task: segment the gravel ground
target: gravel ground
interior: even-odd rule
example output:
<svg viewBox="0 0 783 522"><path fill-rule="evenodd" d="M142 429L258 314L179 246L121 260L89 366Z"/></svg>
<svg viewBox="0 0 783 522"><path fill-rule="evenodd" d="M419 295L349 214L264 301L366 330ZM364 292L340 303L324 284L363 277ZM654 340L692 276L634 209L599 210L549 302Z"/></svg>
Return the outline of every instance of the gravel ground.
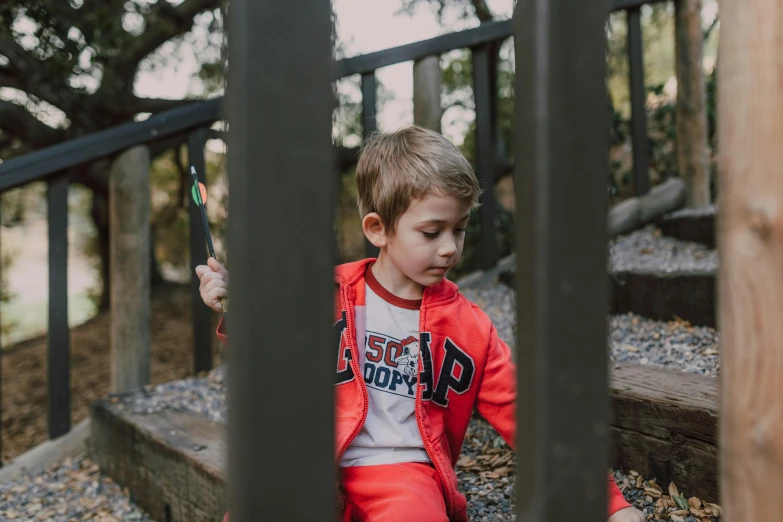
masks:
<svg viewBox="0 0 783 522"><path fill-rule="evenodd" d="M697 243L684 241L662 235L656 227L651 225L626 235L617 237L610 242L609 261L609 267L612 272L625 271L636 271L647 272L651 271L672 273L677 272L694 272L715 271L718 266L718 260L717 251Z"/></svg>
<svg viewBox="0 0 783 522"><path fill-rule="evenodd" d="M109 478L101 475L97 464L82 456L64 462L45 471L26 475L0 485L0 520L63 522L81 521L108 522L132 521L137 522L152 522L151 518L129 500L128 492L121 488Z"/></svg>
<svg viewBox="0 0 783 522"><path fill-rule="evenodd" d="M661 367L716 377L719 371L719 358L718 331L709 327L693 326L683 321L673 321L665 322L652 320L631 314L613 316L609 318L611 358L618 362L627 362Z"/></svg>

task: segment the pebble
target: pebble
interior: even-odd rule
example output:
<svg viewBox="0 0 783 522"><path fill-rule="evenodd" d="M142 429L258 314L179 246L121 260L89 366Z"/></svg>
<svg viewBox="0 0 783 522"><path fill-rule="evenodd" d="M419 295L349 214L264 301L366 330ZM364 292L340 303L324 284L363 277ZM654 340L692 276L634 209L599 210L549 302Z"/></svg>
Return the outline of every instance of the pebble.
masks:
<svg viewBox="0 0 783 522"><path fill-rule="evenodd" d="M609 259L608 264L611 272L620 272L624 271L670 273L689 272L715 272L718 267L718 256L717 251L699 243L685 241L661 235L659 230L653 225L649 225L632 233L614 238L609 242Z"/></svg>
<svg viewBox="0 0 783 522"><path fill-rule="evenodd" d="M684 321L656 321L632 314L610 316L609 323L610 357L616 362L633 363L648 365L715 377L719 375L719 356L718 333L714 328L691 325Z"/></svg>
<svg viewBox="0 0 783 522"><path fill-rule="evenodd" d="M129 521L138 522L154 522L151 518L131 501L127 492L109 478L101 474L96 463L82 455L62 462L44 471L22 475L13 480L0 484L0 521L32 521L65 522L77 521L111 522Z"/></svg>

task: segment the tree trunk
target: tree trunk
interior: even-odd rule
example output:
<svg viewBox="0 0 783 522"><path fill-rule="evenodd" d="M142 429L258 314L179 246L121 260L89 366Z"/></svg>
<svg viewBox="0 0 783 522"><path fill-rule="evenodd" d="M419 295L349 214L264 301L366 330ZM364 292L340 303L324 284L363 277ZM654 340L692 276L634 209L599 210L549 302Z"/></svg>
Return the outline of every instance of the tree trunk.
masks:
<svg viewBox="0 0 783 522"><path fill-rule="evenodd" d="M776 0L754 0L750 2L725 2L721 4L722 27L720 31L721 67L718 73L718 117L720 193L719 211L719 321L721 332L721 411L720 422L721 502L725 521L780 520L783 509L783 416L783 345L783 324L778 320L783 314L783 273L780 268L783 257L783 215L779 206L783 198L783 178L780 174L781 144L783 140L783 93L781 89L780 30L781 4Z"/></svg>
<svg viewBox="0 0 783 522"><path fill-rule="evenodd" d="M701 24L701 14L702 0L677 0L675 4L675 31L676 71L678 87L676 116L677 126L677 156L680 175L686 182L687 190L686 206L696 208L709 206L710 202L710 173L708 159L708 153L705 76L703 70L703 34Z"/></svg>

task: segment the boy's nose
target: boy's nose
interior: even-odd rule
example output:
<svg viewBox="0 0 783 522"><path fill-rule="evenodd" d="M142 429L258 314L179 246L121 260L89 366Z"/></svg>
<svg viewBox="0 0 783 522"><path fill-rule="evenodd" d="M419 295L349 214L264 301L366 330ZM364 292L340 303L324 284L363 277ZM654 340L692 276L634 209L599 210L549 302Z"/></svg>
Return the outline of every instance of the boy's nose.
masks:
<svg viewBox="0 0 783 522"><path fill-rule="evenodd" d="M442 257L450 257L454 255L456 251L456 243L453 238L448 238L443 241L440 246L439 251L439 255Z"/></svg>

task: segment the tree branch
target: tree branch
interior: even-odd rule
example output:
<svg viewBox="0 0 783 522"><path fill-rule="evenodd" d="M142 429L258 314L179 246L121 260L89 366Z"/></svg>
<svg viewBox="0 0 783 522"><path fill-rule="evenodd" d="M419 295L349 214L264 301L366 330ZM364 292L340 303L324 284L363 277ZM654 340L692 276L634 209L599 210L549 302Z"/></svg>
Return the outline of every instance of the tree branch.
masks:
<svg viewBox="0 0 783 522"><path fill-rule="evenodd" d="M0 87L7 87L16 89L20 90L24 90L24 85L22 80L16 75L15 75L11 69L4 67L0 67Z"/></svg>
<svg viewBox="0 0 783 522"><path fill-rule="evenodd" d="M220 7L222 0L185 0L177 6L173 6L166 1L161 0L151 6L151 12L144 18L148 28L135 41L135 43L126 54L127 58L127 66L122 69L132 68L131 72L135 72L136 68L141 61L168 40L186 33L192 28L195 16L202 12Z"/></svg>
<svg viewBox="0 0 783 522"><path fill-rule="evenodd" d="M0 53L9 58L9 65L0 69L0 86L13 87L59 108L67 113L67 107L63 106L61 94L57 88L53 88L50 75L46 69L46 64L33 56L11 37L0 38Z"/></svg>
<svg viewBox="0 0 783 522"><path fill-rule="evenodd" d="M490 9L485 0L471 0L471 4L472 4L481 23L492 21L494 18L493 14Z"/></svg>
<svg viewBox="0 0 783 522"><path fill-rule="evenodd" d="M60 130L50 127L36 118L23 107L11 102L0 100L0 127L8 132L31 148L41 148L59 141L64 138L64 132Z"/></svg>

